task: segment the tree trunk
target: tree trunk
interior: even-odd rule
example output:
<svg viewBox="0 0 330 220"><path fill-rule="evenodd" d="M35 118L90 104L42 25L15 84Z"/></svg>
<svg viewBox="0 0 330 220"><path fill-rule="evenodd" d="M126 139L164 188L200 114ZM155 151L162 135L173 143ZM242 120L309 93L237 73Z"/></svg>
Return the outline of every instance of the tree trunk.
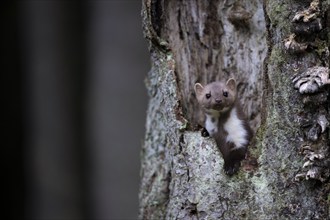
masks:
<svg viewBox="0 0 330 220"><path fill-rule="evenodd" d="M329 215L329 175L329 87L325 84L329 84L329 1L303 1L299 2L270 0L266 1L256 0L248 2L240 1L208 1L144 0L142 12L145 36L149 40L152 64L152 68L146 80L149 97L149 105L147 115L145 141L143 145L141 158L140 219L147 219L284 219L326 219ZM213 139L202 137L196 128L198 124L203 125L203 115L199 109L192 86L197 82L204 84L217 80L226 80L232 76L238 81L238 95L256 135L250 147L248 157L237 175L229 177L224 174L222 157Z"/></svg>

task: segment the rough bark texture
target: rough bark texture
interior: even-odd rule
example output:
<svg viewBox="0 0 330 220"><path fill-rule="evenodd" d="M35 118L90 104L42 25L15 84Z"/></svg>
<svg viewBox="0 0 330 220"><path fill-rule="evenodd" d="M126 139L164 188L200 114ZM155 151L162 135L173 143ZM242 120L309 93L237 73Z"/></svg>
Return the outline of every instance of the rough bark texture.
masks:
<svg viewBox="0 0 330 220"><path fill-rule="evenodd" d="M239 97L243 101L245 109L251 120L254 128L260 123L260 116L258 112L260 111L261 89L261 68L266 49L264 17L262 11L261 3L257 1L251 1L245 5L236 3L232 1L164 1L162 8L163 27L159 32L160 36L168 41L170 50L173 52L176 65L177 80L182 99L182 107L185 118L192 123L202 123L202 119L193 89L193 85L197 82L204 84L217 80L223 80L233 77L237 79L239 90ZM244 26L233 25L231 22L235 22L235 18L239 22L244 24ZM230 18L236 13L236 17Z"/></svg>
<svg viewBox="0 0 330 220"><path fill-rule="evenodd" d="M301 17L299 12L309 8L311 1L260 1L208 1L144 0L142 11L145 37L150 41L150 49L153 66L147 78L146 83L150 99L147 118L145 143L142 148L141 186L140 195L140 219L238 219L242 218L251 219L326 219L329 213L329 130L327 122L329 118L328 86L329 47L329 1L317 2L318 8L316 15L306 16L305 11ZM223 160L217 147L212 139L201 137L200 132L194 130L196 124L202 124L203 118L192 89L195 82L207 83L216 80L225 80L233 76L239 83L239 97L255 131L259 128L253 145L250 148L250 159L245 163L239 174L229 178L223 172ZM324 77L320 80L320 74L309 73L309 68L315 66ZM268 42L268 57L264 68L262 63L267 52L266 41L266 31ZM308 28L310 23L314 23L318 18L322 24L321 29L316 23L312 28ZM258 158L258 168L254 167L253 158ZM306 17L311 20L302 21Z"/></svg>

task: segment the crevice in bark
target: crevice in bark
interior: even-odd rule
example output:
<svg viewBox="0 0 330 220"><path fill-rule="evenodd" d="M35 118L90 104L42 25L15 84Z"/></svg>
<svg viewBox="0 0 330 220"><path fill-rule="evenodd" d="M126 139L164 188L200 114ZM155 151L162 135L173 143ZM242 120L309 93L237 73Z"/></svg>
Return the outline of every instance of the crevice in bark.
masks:
<svg viewBox="0 0 330 220"><path fill-rule="evenodd" d="M261 125L264 125L267 117L267 100L271 98L271 94L273 93L273 89L271 86L270 80L268 74L268 65L264 64L268 63L273 46L272 40L272 35L270 29L270 21L266 8L266 2L268 1L264 1L263 4L263 9L265 21L266 33L267 51L264 60L263 71L263 75L262 79L263 83L262 96L261 118ZM260 130L259 133L261 133Z"/></svg>
<svg viewBox="0 0 330 220"><path fill-rule="evenodd" d="M162 15L163 1L164 0L145 0L142 4L142 9L143 31L145 38L149 40L149 49L150 51L157 48L161 51L165 53L169 52L171 50L170 49L167 42L161 38L161 32L163 21L162 16L158 17L158 16L154 18L153 16L156 15Z"/></svg>
<svg viewBox="0 0 330 220"><path fill-rule="evenodd" d="M196 124L203 124L203 115L197 103L193 90L193 86L196 82L207 83L217 80L225 80L231 77L236 78L240 86L239 95L243 104L249 108L247 112L252 122L255 131L260 122L260 114L258 110L252 106L258 100L254 93L261 93L261 88L255 88L255 84L247 81L247 79L241 75L245 73L244 65L248 65L246 59L243 63L242 67L237 67L237 62L232 54L225 65L223 58L224 54L246 53L247 57L254 52L244 48L242 39L253 38L252 30L246 31L242 28L231 28L229 36L224 36L224 21L228 26L233 26L228 20L228 12L233 3L224 3L220 1L200 2L202 1L191 1L181 4L175 1L168 1L165 6L166 10L163 15L164 29L162 37L167 41L172 52L176 65L176 72L179 89L182 96L181 104L183 116L191 125L188 129L194 128ZM256 8L255 1L251 8L249 4L248 7L255 12L249 13L249 19L255 13ZM249 94L245 91L253 91L254 89L256 92ZM260 71L257 75L261 73L261 68L252 71ZM251 26L255 29L256 23ZM190 36L190 32L195 34Z"/></svg>
<svg viewBox="0 0 330 220"><path fill-rule="evenodd" d="M180 40L184 40L184 36L183 32L184 32L181 25L181 11L182 10L178 9L178 16L177 20L179 27L179 32Z"/></svg>
<svg viewBox="0 0 330 220"><path fill-rule="evenodd" d="M151 0L151 9L150 7L151 15L151 21L152 27L155 31L158 37L161 37L161 32L163 23L162 19L163 15L163 0Z"/></svg>
<svg viewBox="0 0 330 220"><path fill-rule="evenodd" d="M220 30L223 30L221 22L221 20L218 16L218 8L219 2L217 1L210 1L208 5L206 6L207 16L205 21L205 25L203 30L203 34L201 37L205 43L203 44L208 47L206 48L219 49L221 42L221 35L224 33ZM211 55L209 55L209 58L208 63L212 63ZM210 54L211 53L213 51L209 50Z"/></svg>

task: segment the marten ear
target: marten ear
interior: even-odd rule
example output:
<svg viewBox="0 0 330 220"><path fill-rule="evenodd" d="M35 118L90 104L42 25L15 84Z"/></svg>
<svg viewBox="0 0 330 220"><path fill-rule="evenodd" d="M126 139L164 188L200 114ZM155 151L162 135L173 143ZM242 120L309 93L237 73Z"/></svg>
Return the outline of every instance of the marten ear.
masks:
<svg viewBox="0 0 330 220"><path fill-rule="evenodd" d="M236 83L235 79L231 78L227 81L226 85L230 90L235 91L236 91Z"/></svg>
<svg viewBox="0 0 330 220"><path fill-rule="evenodd" d="M202 95L204 87L199 83L196 83L194 87L195 93L196 93L196 97L200 97Z"/></svg>

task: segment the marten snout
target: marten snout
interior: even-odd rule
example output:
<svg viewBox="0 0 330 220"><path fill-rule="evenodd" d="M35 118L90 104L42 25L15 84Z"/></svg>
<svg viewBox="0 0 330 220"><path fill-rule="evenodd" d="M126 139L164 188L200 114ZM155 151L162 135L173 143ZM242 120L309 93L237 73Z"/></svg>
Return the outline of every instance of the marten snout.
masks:
<svg viewBox="0 0 330 220"><path fill-rule="evenodd" d="M222 101L220 98L216 98L215 101L218 105L219 104L223 102Z"/></svg>

